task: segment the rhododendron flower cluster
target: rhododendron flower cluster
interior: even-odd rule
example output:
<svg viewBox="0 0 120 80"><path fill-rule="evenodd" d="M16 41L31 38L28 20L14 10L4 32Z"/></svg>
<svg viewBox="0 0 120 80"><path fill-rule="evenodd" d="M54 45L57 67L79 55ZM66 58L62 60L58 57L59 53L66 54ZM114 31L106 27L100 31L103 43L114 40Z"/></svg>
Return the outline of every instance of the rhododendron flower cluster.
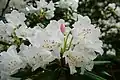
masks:
<svg viewBox="0 0 120 80"><path fill-rule="evenodd" d="M10 75L15 74L19 69L23 69L27 66L29 66L33 69L31 70L34 71L40 67L44 69L45 69L48 64L52 62L56 59L60 62L59 64L61 67L68 66L70 70L70 74L73 74L77 72L76 67L80 67L81 68L81 72L79 73L84 74L85 69L86 70L91 71L94 65L94 61L93 60L100 54L102 55L103 53L101 46L102 48L102 42L99 40L100 32L99 28L95 28L95 26L91 24L89 17L80 15L81 14L74 14L77 16L74 17L75 21L72 25L72 29L71 27L68 23L70 22L68 22L63 19L55 20L50 20L50 22L45 28L41 28L40 24L33 27L34 28L28 27L26 23L25 25L26 16L25 18L25 13L17 11L18 10L14 10L10 13L5 14L5 19L6 17L7 23L0 20L0 29L1 27L0 34L0 41L5 42L7 43L5 44L9 44L6 51L1 51L0 56L0 72L1 80L9 80L9 79L13 80L15 78L11 78ZM38 8L32 8L32 10L33 10L39 10L43 8L48 8L47 12L52 11L53 11L53 15L54 13L55 8L54 7L54 3L51 1L49 4L43 0L40 0L40 3L39 1L37 2ZM63 2L63 0L60 0L59 4L56 4L63 8L64 8L68 7L73 4L66 5L64 4L68 4L69 1ZM24 41L28 41L30 45L26 45ZM30 6L25 8L29 9L29 13L30 9L32 6ZM48 17L46 16L47 19L50 19L54 16ZM75 5L72 9L77 7ZM61 6L63 4L66 6ZM75 4L77 3L76 1ZM99 54L95 54L98 53L99 53Z"/></svg>

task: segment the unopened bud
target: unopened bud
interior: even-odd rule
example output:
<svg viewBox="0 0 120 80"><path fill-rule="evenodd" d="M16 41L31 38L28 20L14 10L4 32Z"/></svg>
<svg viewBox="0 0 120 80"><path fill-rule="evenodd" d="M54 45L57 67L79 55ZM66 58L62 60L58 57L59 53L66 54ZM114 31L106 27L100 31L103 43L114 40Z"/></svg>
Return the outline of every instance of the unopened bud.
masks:
<svg viewBox="0 0 120 80"><path fill-rule="evenodd" d="M60 27L61 32L64 33L65 31L65 25L63 24L61 24Z"/></svg>

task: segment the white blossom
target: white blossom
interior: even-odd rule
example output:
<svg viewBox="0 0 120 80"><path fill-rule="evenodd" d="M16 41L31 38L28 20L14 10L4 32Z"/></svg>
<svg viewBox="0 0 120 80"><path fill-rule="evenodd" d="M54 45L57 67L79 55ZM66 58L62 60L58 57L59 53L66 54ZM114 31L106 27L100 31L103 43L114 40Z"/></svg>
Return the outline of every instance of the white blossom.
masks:
<svg viewBox="0 0 120 80"><path fill-rule="evenodd" d="M52 49L52 54L57 57L60 57L60 50L61 48L60 47L63 43L64 38L64 34L61 32L60 27L61 24L65 22L62 20L56 21L54 20L50 22L50 25L49 23L45 29L35 29L37 30L30 29L34 31L30 31L28 36L27 37L27 38L33 46L35 46L39 48L45 48L46 50L50 50L51 51Z"/></svg>
<svg viewBox="0 0 120 80"><path fill-rule="evenodd" d="M21 50L19 53L19 54L23 59L23 60L31 66L33 71L40 67L45 68L46 64L50 64L48 63L54 60L54 58L51 53L51 52L46 50L42 48L38 48L33 46L26 46L22 44L20 48Z"/></svg>
<svg viewBox="0 0 120 80"><path fill-rule="evenodd" d="M28 26L22 26L24 25L20 26L17 30L16 28L15 31L14 31L16 36L19 38L21 38L25 40L26 39L27 27Z"/></svg>
<svg viewBox="0 0 120 80"><path fill-rule="evenodd" d="M74 44L78 44L77 43L85 45L83 44L87 45L85 46L91 48L96 51L101 53L102 55L103 52L101 48L102 47L102 43L99 39L100 35L100 31L99 28L94 28L96 27L90 24L90 20L86 17L82 17L81 15L82 19L74 23L76 24L73 24L74 28L72 30L73 40Z"/></svg>
<svg viewBox="0 0 120 80"><path fill-rule="evenodd" d="M120 22L119 22L114 25L119 28L120 28Z"/></svg>
<svg viewBox="0 0 120 80"><path fill-rule="evenodd" d="M58 1L57 7L51 0L49 3L44 0L39 0L41 1L35 1L37 5L37 9L31 5L27 6L25 12L32 13L36 12L37 13L42 12L44 17L47 19L50 19L54 17L54 12L56 8L55 7L71 9L73 9L70 11L74 11L73 15L71 18L76 22L71 26L74 28L70 28L70 23L66 22L62 19L58 20L59 21L54 20L50 20L50 23L46 26L42 25L45 28L41 28L41 24L44 24L42 23L38 23L36 27L35 25L32 29L26 25L24 21L26 20L25 14L16 10L14 10L10 13L5 14L5 17L7 21L7 24L2 21L0 21L0 29L1 27L0 34L1 39L2 37L9 41L15 39L12 37L22 38L23 40L27 40L30 42L29 46L26 45L22 42L19 49L20 49L18 53L16 50L16 47L13 45L8 48L7 52L5 51L0 53L0 73L2 77L3 80L12 80L9 75L11 75L18 71L18 69L23 68L28 64L31 68L32 66L32 71L34 71L40 67L42 68L46 68L47 63L48 64L57 58L60 62L60 59L65 58L65 63L68 64L68 65L70 69L70 73L73 74L77 72L75 68L80 66L81 70L81 74L83 74L85 70L91 71L93 68L94 64L93 60L99 55L95 53L97 52L101 54L102 55L103 54L102 45L102 41L99 40L100 35L100 30L99 28L95 28L96 25L92 25L90 20L88 16L83 16L74 12L77 10L78 6L78 1L72 0L62 0ZM16 0L17 1L13 0L14 1L9 4L19 9L23 7L24 7L24 2ZM110 24L114 24L116 21L111 18L109 20L105 21L103 21L107 24L112 23ZM102 21L101 20L101 23L102 25ZM114 31L116 30L111 30Z"/></svg>
<svg viewBox="0 0 120 80"><path fill-rule="evenodd" d="M23 0L11 0L9 4L9 7L14 7L20 10L24 8L25 8L26 4L27 3Z"/></svg>
<svg viewBox="0 0 120 80"><path fill-rule="evenodd" d="M115 10L116 15L120 16L120 7L118 5L117 8Z"/></svg>
<svg viewBox="0 0 120 80"><path fill-rule="evenodd" d="M83 74L85 70L87 70L91 71L93 67L94 63L93 65L92 59L93 61L95 59L97 55L96 54L91 52L90 50L86 48L86 51L85 49L83 50L79 48L81 46L79 45L77 46L76 46L74 50L66 52L64 55L65 57L66 63L68 63L70 68L70 73L73 74L77 72L75 68L76 67L81 67L81 74Z"/></svg>
<svg viewBox="0 0 120 80"><path fill-rule="evenodd" d="M3 21L0 21L0 29L1 27L0 32L0 37L2 37L6 36L6 29L5 25Z"/></svg>
<svg viewBox="0 0 120 80"><path fill-rule="evenodd" d="M54 4L51 0L50 2L47 6L47 9L54 11L55 9Z"/></svg>
<svg viewBox="0 0 120 80"><path fill-rule="evenodd" d="M112 28L106 32L109 34L110 33L116 33L117 34L118 33L118 29L116 28Z"/></svg>
<svg viewBox="0 0 120 80"><path fill-rule="evenodd" d="M112 50L108 50L107 53L107 55L114 55L115 57L116 53L116 52L113 48Z"/></svg>
<svg viewBox="0 0 120 80"><path fill-rule="evenodd" d="M17 27L11 23L6 23L5 25L6 29L6 33L10 36L14 33L14 29Z"/></svg>
<svg viewBox="0 0 120 80"><path fill-rule="evenodd" d="M91 23L90 19L86 16L84 17L80 15L79 14L79 18L78 21L73 24L73 27L75 27L71 30L73 38L70 50L69 50L66 52L64 54L66 62L67 63L68 63L70 68L71 74L74 74L76 72L75 67L81 67L81 74L83 74L85 70L87 70L91 71L93 67L94 63L93 65L93 60L98 56L95 52L95 51L100 53L102 56L103 52L103 51L101 47L102 47L102 42L99 40L100 32L99 28L95 28L95 26L91 24Z"/></svg>
<svg viewBox="0 0 120 80"><path fill-rule="evenodd" d="M54 11L50 10L49 10L47 11L46 12L46 16L45 14L46 19L50 19L54 17Z"/></svg>
<svg viewBox="0 0 120 80"><path fill-rule="evenodd" d="M109 7L113 9L115 9L116 4L114 3L110 3L112 4L108 4L108 8Z"/></svg>
<svg viewBox="0 0 120 80"><path fill-rule="evenodd" d="M76 11L78 7L78 2L74 0L60 0L57 6L61 8L66 8L67 9L72 8L72 10Z"/></svg>
<svg viewBox="0 0 120 80"><path fill-rule="evenodd" d="M37 6L38 9L43 8L44 8L49 4L44 0L39 0L41 1L36 1L38 8Z"/></svg>
<svg viewBox="0 0 120 80"><path fill-rule="evenodd" d="M20 13L16 10L14 10L9 14L5 14L5 18L8 19L6 20L16 26L22 25L26 24L23 22L26 20L25 15L24 13Z"/></svg>
<svg viewBox="0 0 120 80"><path fill-rule="evenodd" d="M60 41L64 39L64 36L60 30L60 24L58 20L58 22L56 21L51 21L49 25L48 23L48 25L43 31L42 29L36 30L35 34L33 31L34 36L33 34L33 36L29 36L27 37L28 39L32 44L33 45L38 47L42 47L46 48L50 50L54 48L52 47L58 46L56 45L60 45L58 44L62 42Z"/></svg>
<svg viewBox="0 0 120 80"><path fill-rule="evenodd" d="M11 39L13 38L10 37L11 33L10 35L11 31L10 25L8 26L2 21L0 21L0 29L1 27L0 32L0 40L3 41L8 42L8 43L12 41Z"/></svg>
<svg viewBox="0 0 120 80"><path fill-rule="evenodd" d="M21 57L17 55L16 47L13 45L14 46L10 46L7 51L8 52L1 52L0 55L0 72L3 79L4 77L2 76L7 75L5 76L11 75L17 72L18 70L18 69L26 67L25 66L24 62L19 58Z"/></svg>
<svg viewBox="0 0 120 80"><path fill-rule="evenodd" d="M45 14L46 19L52 19L50 18L54 17L54 13L55 9L54 4L51 0L50 3L48 3L44 0L39 0L41 1L36 1L37 5L37 8L36 8L31 5L26 7L26 10L30 12L31 13L37 11L39 12L40 11L44 12ZM45 12L44 9L47 9Z"/></svg>

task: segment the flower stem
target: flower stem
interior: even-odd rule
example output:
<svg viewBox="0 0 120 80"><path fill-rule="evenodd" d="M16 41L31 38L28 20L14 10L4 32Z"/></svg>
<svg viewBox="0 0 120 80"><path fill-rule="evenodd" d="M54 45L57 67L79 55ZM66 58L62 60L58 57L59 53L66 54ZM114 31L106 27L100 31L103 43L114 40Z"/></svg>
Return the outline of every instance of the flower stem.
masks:
<svg viewBox="0 0 120 80"><path fill-rule="evenodd" d="M65 41L64 44L63 53L66 51L67 43L68 38L70 34L68 32L68 34L64 40Z"/></svg>
<svg viewBox="0 0 120 80"><path fill-rule="evenodd" d="M72 44L73 38L73 36L70 41L70 43L67 50L69 50Z"/></svg>

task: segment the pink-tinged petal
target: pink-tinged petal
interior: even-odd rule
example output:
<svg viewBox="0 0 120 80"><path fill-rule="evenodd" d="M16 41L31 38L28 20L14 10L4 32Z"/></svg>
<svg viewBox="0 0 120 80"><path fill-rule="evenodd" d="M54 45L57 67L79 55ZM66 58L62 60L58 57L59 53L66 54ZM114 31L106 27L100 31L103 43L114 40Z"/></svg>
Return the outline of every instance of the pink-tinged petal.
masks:
<svg viewBox="0 0 120 80"><path fill-rule="evenodd" d="M65 25L63 24L61 24L60 27L61 32L64 33L65 31Z"/></svg>

